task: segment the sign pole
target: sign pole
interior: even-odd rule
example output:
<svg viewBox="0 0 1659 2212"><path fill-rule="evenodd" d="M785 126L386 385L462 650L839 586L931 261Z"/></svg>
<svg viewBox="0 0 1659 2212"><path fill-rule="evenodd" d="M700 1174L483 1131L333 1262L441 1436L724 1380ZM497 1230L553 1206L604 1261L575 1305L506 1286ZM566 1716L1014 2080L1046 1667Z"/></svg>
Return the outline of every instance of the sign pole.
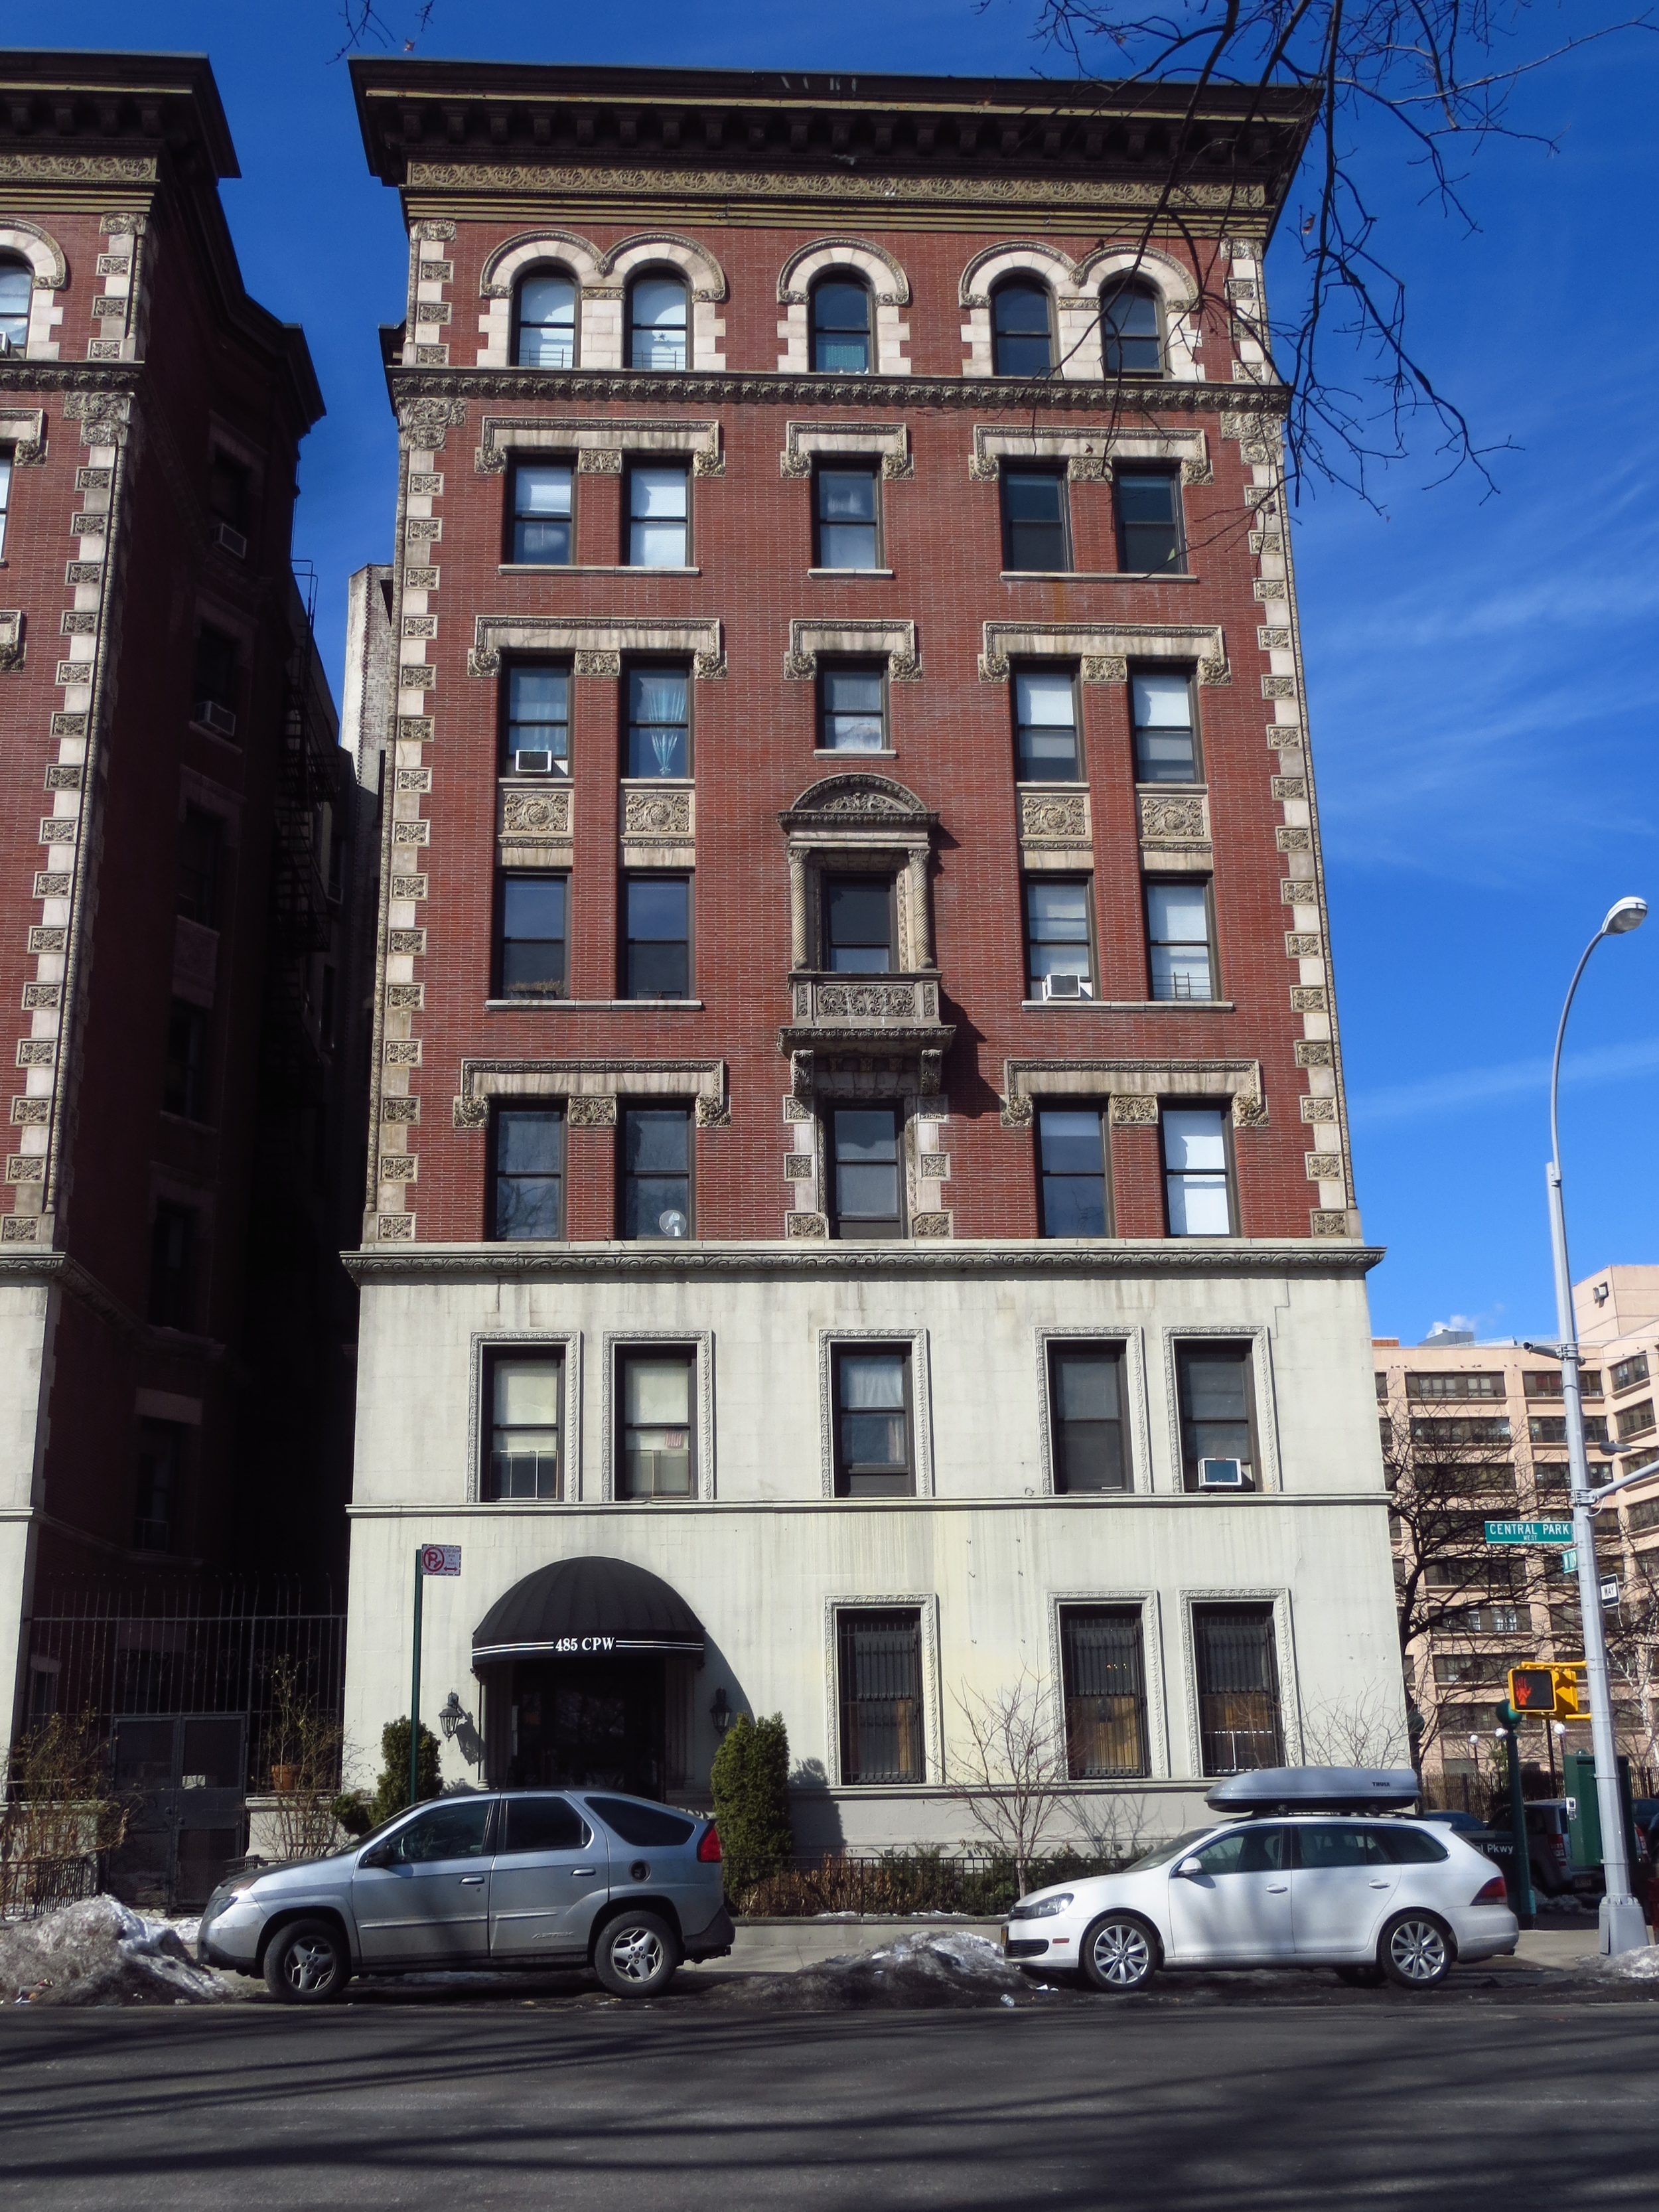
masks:
<svg viewBox="0 0 1659 2212"><path fill-rule="evenodd" d="M423 1588L423 1547L417 1545L415 1550L409 1784L409 1804L412 1809L417 1802L419 1711L421 1674Z"/></svg>
<svg viewBox="0 0 1659 2212"><path fill-rule="evenodd" d="M1505 1736L1508 1774L1508 1791L1516 1877L1511 1905L1517 1921L1524 1929L1535 1926L1536 1904L1531 1878L1530 1857L1522 1782L1518 1723L1520 1717L1508 1700L1498 1705L1496 1713Z"/></svg>

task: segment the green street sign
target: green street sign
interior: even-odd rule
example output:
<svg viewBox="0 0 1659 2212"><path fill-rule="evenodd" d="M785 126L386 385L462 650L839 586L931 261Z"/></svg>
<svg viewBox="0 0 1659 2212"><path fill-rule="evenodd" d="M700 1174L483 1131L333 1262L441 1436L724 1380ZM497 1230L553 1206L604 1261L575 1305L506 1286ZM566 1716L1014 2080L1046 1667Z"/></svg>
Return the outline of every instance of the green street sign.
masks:
<svg viewBox="0 0 1659 2212"><path fill-rule="evenodd" d="M1572 1525L1570 1520L1488 1520L1485 1522L1485 1541L1489 1545L1512 1545L1570 1546L1572 1541Z"/></svg>
<svg viewBox="0 0 1659 2212"><path fill-rule="evenodd" d="M1560 1566L1563 1572L1568 1574L1575 1574L1577 1571L1577 1559L1576 1547L1566 1549L1560 1555Z"/></svg>

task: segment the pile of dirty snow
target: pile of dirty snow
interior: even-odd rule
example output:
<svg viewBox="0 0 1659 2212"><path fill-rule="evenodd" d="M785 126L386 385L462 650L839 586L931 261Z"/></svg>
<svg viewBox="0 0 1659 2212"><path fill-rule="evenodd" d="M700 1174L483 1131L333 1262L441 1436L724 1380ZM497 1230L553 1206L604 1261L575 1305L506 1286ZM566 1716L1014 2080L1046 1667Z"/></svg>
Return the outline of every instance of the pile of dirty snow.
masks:
<svg viewBox="0 0 1659 2212"><path fill-rule="evenodd" d="M1659 1982L1659 1945L1650 1945L1615 1956L1592 1955L1575 1962L1577 1971L1601 1978L1642 1982Z"/></svg>
<svg viewBox="0 0 1659 2212"><path fill-rule="evenodd" d="M876 1951L835 1958L793 1973L732 1977L710 1994L715 2001L792 2010L975 2007L996 2002L1009 2006L1042 2002L1053 1994L1028 1978L984 1936L965 1931L945 1930L908 1936Z"/></svg>
<svg viewBox="0 0 1659 2212"><path fill-rule="evenodd" d="M219 1975L196 1964L177 1928L160 1921L147 1922L110 1895L99 1895L30 1921L0 1924L0 2002L56 2006L157 2005L222 2002L228 1992Z"/></svg>

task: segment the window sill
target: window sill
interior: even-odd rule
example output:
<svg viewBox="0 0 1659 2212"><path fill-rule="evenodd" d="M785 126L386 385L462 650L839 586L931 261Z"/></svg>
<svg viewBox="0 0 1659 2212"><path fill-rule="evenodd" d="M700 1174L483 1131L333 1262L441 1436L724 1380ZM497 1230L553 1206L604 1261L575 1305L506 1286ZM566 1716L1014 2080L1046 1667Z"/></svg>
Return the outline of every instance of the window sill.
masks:
<svg viewBox="0 0 1659 2212"><path fill-rule="evenodd" d="M888 747L875 749L827 748L820 746L813 748L814 757L826 760L842 762L878 759L896 759L898 755L895 748Z"/></svg>
<svg viewBox="0 0 1659 2212"><path fill-rule="evenodd" d="M189 1117L162 1107L160 1110L161 1119L165 1123L203 1135L216 1135L218 1127L217 1124Z"/></svg>
<svg viewBox="0 0 1659 2212"><path fill-rule="evenodd" d="M808 578L823 580L838 580L891 579L896 573L890 568L808 568Z"/></svg>
<svg viewBox="0 0 1659 2212"><path fill-rule="evenodd" d="M1236 1011L1236 1002L1212 999L1173 1000L1108 1001L1091 998L1056 1000L1027 999L1022 1001L1023 1011L1064 1011L1087 1010L1152 1013L1176 1013L1183 1012L1227 1012Z"/></svg>
<svg viewBox="0 0 1659 2212"><path fill-rule="evenodd" d="M187 728L193 733L209 738L239 757L242 755L242 747L239 740L213 729L204 723L191 719L187 721Z"/></svg>
<svg viewBox="0 0 1659 2212"><path fill-rule="evenodd" d="M517 564L498 563L498 574L507 575L539 576L614 576L647 574L656 576L700 577L701 568L681 566L647 566L643 564L601 564L548 563Z"/></svg>
<svg viewBox="0 0 1659 2212"><path fill-rule="evenodd" d="M597 1011L703 1011L703 1002L694 999L601 999L581 1000L562 997L487 999L483 1009L488 1012L528 1010L572 1012Z"/></svg>
<svg viewBox="0 0 1659 2212"><path fill-rule="evenodd" d="M1194 585L1200 580L1192 572L1142 571L1086 572L1074 571L1002 571L999 579L1005 583L1018 582L1150 581Z"/></svg>

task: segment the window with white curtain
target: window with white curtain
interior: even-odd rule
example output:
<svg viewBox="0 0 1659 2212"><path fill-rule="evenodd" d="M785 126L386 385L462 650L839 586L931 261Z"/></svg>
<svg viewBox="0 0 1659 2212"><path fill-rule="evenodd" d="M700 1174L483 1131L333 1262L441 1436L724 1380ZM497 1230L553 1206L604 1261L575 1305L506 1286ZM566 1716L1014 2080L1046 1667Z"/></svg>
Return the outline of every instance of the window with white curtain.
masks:
<svg viewBox="0 0 1659 2212"><path fill-rule="evenodd" d="M484 1497L494 1500L517 1498L555 1500L561 1496L560 1469L562 1417L563 1353L516 1352L495 1354L490 1364L491 1421L485 1471Z"/></svg>
<svg viewBox="0 0 1659 2212"><path fill-rule="evenodd" d="M1207 888L1201 880L1147 884L1146 895L1152 995L1154 1001L1206 1000L1213 997Z"/></svg>
<svg viewBox="0 0 1659 2212"><path fill-rule="evenodd" d="M638 779L684 779L690 775L688 672L683 668L635 667L629 676L628 776Z"/></svg>
<svg viewBox="0 0 1659 2212"><path fill-rule="evenodd" d="M837 1495L852 1498L915 1494L912 1414L911 1355L909 1346L837 1347L834 1355L835 1469Z"/></svg>
<svg viewBox="0 0 1659 2212"><path fill-rule="evenodd" d="M575 362L577 286L570 276L555 270L534 270L520 279L516 294L514 360L517 365L551 368L570 368Z"/></svg>
<svg viewBox="0 0 1659 2212"><path fill-rule="evenodd" d="M684 371L689 365L687 285L678 277L659 272L636 278L629 290L629 365L636 370Z"/></svg>
<svg viewBox="0 0 1659 2212"><path fill-rule="evenodd" d="M3 351L21 355L26 351L33 286L33 271L26 263L9 258L0 261L0 339L4 339Z"/></svg>
<svg viewBox="0 0 1659 2212"><path fill-rule="evenodd" d="M0 448L0 555L3 553L9 506L13 465L13 456L9 448Z"/></svg>
<svg viewBox="0 0 1659 2212"><path fill-rule="evenodd" d="M653 568L683 568L689 565L689 474L684 464L636 466L629 472L627 565Z"/></svg>
<svg viewBox="0 0 1659 2212"><path fill-rule="evenodd" d="M1161 1116L1169 1232L1173 1236L1228 1236L1234 1232L1230 1187L1225 1109L1165 1109Z"/></svg>
<svg viewBox="0 0 1659 2212"><path fill-rule="evenodd" d="M625 1352L620 1358L621 1448L617 1495L630 1499L685 1498L695 1494L695 1432L691 1420L695 1353L684 1350Z"/></svg>

